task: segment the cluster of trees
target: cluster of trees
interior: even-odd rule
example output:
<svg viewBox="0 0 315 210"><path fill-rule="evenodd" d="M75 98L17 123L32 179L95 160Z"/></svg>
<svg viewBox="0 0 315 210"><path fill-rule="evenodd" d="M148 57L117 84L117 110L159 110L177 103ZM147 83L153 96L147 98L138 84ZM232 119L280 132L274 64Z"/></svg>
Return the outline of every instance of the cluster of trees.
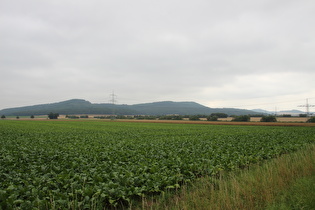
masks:
<svg viewBox="0 0 315 210"><path fill-rule="evenodd" d="M77 115L67 115L64 117L71 119L76 119L85 118L89 118L89 116L87 115L75 116Z"/></svg>
<svg viewBox="0 0 315 210"><path fill-rule="evenodd" d="M229 116L227 114L223 113L212 113L211 115L207 117L207 120L210 121L217 121L219 117L220 118L226 118Z"/></svg>
<svg viewBox="0 0 315 210"><path fill-rule="evenodd" d="M183 120L183 116L179 115L166 115L164 116L159 116L159 119L162 120Z"/></svg>
<svg viewBox="0 0 315 210"><path fill-rule="evenodd" d="M238 116L234 116L232 120L232 121L239 122L249 122L250 120L250 116L248 115L240 115Z"/></svg>
<svg viewBox="0 0 315 210"><path fill-rule="evenodd" d="M312 117L306 121L309 123L315 123L315 116L313 117Z"/></svg>
<svg viewBox="0 0 315 210"><path fill-rule="evenodd" d="M269 115L267 116L263 116L260 121L263 122L277 122L277 120L275 116L273 115Z"/></svg>
<svg viewBox="0 0 315 210"><path fill-rule="evenodd" d="M59 115L58 113L52 113L52 112L48 114L48 118L51 119L58 119Z"/></svg>

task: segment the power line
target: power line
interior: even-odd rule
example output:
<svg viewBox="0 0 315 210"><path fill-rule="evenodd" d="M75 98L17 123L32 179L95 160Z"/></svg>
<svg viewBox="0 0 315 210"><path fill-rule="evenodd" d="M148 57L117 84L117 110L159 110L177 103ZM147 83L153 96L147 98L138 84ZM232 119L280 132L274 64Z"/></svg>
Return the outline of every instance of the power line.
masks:
<svg viewBox="0 0 315 210"><path fill-rule="evenodd" d="M309 108L311 107L315 107L315 105L313 105L309 104L308 99L307 97L306 102L306 104L304 105L300 105L297 107L306 107L306 112L307 118L309 115Z"/></svg>
<svg viewBox="0 0 315 210"><path fill-rule="evenodd" d="M117 94L116 96L113 90L111 95L110 93L110 100L109 100L111 104L116 105L114 104L118 101L116 100Z"/></svg>
<svg viewBox="0 0 315 210"><path fill-rule="evenodd" d="M116 101L117 94L116 96L113 90L111 95L110 93L110 102L112 105L112 112L111 119L114 120L115 118L115 107L117 100Z"/></svg>

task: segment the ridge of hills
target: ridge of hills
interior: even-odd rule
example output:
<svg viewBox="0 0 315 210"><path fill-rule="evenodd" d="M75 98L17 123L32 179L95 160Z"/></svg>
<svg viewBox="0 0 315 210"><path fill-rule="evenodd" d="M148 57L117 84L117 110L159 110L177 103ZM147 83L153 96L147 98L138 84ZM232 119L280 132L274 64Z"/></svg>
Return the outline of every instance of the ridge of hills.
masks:
<svg viewBox="0 0 315 210"><path fill-rule="evenodd" d="M116 115L169 115L173 114L184 115L189 115L204 114L209 115L212 113L225 113L229 115L234 115L261 114L261 112L257 112L249 110L244 109L228 108L212 108L204 106L195 102L180 102L166 101L128 105L124 104L120 105L118 104L102 103L98 104L87 101L83 99L72 99L70 100L54 103L45 104L13 108L9 108L0 110L0 115L24 116L33 115L46 115L51 112L68 115L83 114L90 114L109 115L114 113Z"/></svg>

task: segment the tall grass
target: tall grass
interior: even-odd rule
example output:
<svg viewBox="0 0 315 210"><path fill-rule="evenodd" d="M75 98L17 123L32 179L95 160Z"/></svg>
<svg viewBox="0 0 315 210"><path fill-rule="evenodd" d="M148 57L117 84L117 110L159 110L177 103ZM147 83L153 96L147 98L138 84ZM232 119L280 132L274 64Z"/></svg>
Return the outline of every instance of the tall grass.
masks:
<svg viewBox="0 0 315 210"><path fill-rule="evenodd" d="M167 193L158 198L144 198L140 209L179 209L183 210L200 209L220 209L224 210L235 209L264 209L268 206L277 208L277 197L296 183L297 180L307 177L312 177L308 180L314 180L315 172L315 145L310 145L309 147L291 154L287 154L259 165L250 166L249 169L242 170L231 173L223 173L216 177L205 177L200 179L190 186L185 186L177 193ZM308 193L307 189L301 189L299 194ZM286 199L280 199L282 203ZM302 185L296 185L302 187Z"/></svg>

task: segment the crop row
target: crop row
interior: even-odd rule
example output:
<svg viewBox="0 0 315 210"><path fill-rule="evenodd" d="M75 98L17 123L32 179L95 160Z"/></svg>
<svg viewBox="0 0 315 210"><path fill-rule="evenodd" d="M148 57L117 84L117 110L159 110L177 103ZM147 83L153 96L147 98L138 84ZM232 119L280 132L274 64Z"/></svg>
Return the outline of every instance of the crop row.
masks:
<svg viewBox="0 0 315 210"><path fill-rule="evenodd" d="M71 208L80 209L87 208L101 209L107 205L115 205L119 202L129 203L131 199L151 193L159 193L168 189L177 188L182 184L194 180L197 176L212 175L222 170L230 170L296 150L310 143L315 143L315 130L311 127L266 127L244 126L192 125L160 124L80 121L76 122L44 121L0 121L0 209L20 208L24 209L37 208L41 209L62 208Z"/></svg>

